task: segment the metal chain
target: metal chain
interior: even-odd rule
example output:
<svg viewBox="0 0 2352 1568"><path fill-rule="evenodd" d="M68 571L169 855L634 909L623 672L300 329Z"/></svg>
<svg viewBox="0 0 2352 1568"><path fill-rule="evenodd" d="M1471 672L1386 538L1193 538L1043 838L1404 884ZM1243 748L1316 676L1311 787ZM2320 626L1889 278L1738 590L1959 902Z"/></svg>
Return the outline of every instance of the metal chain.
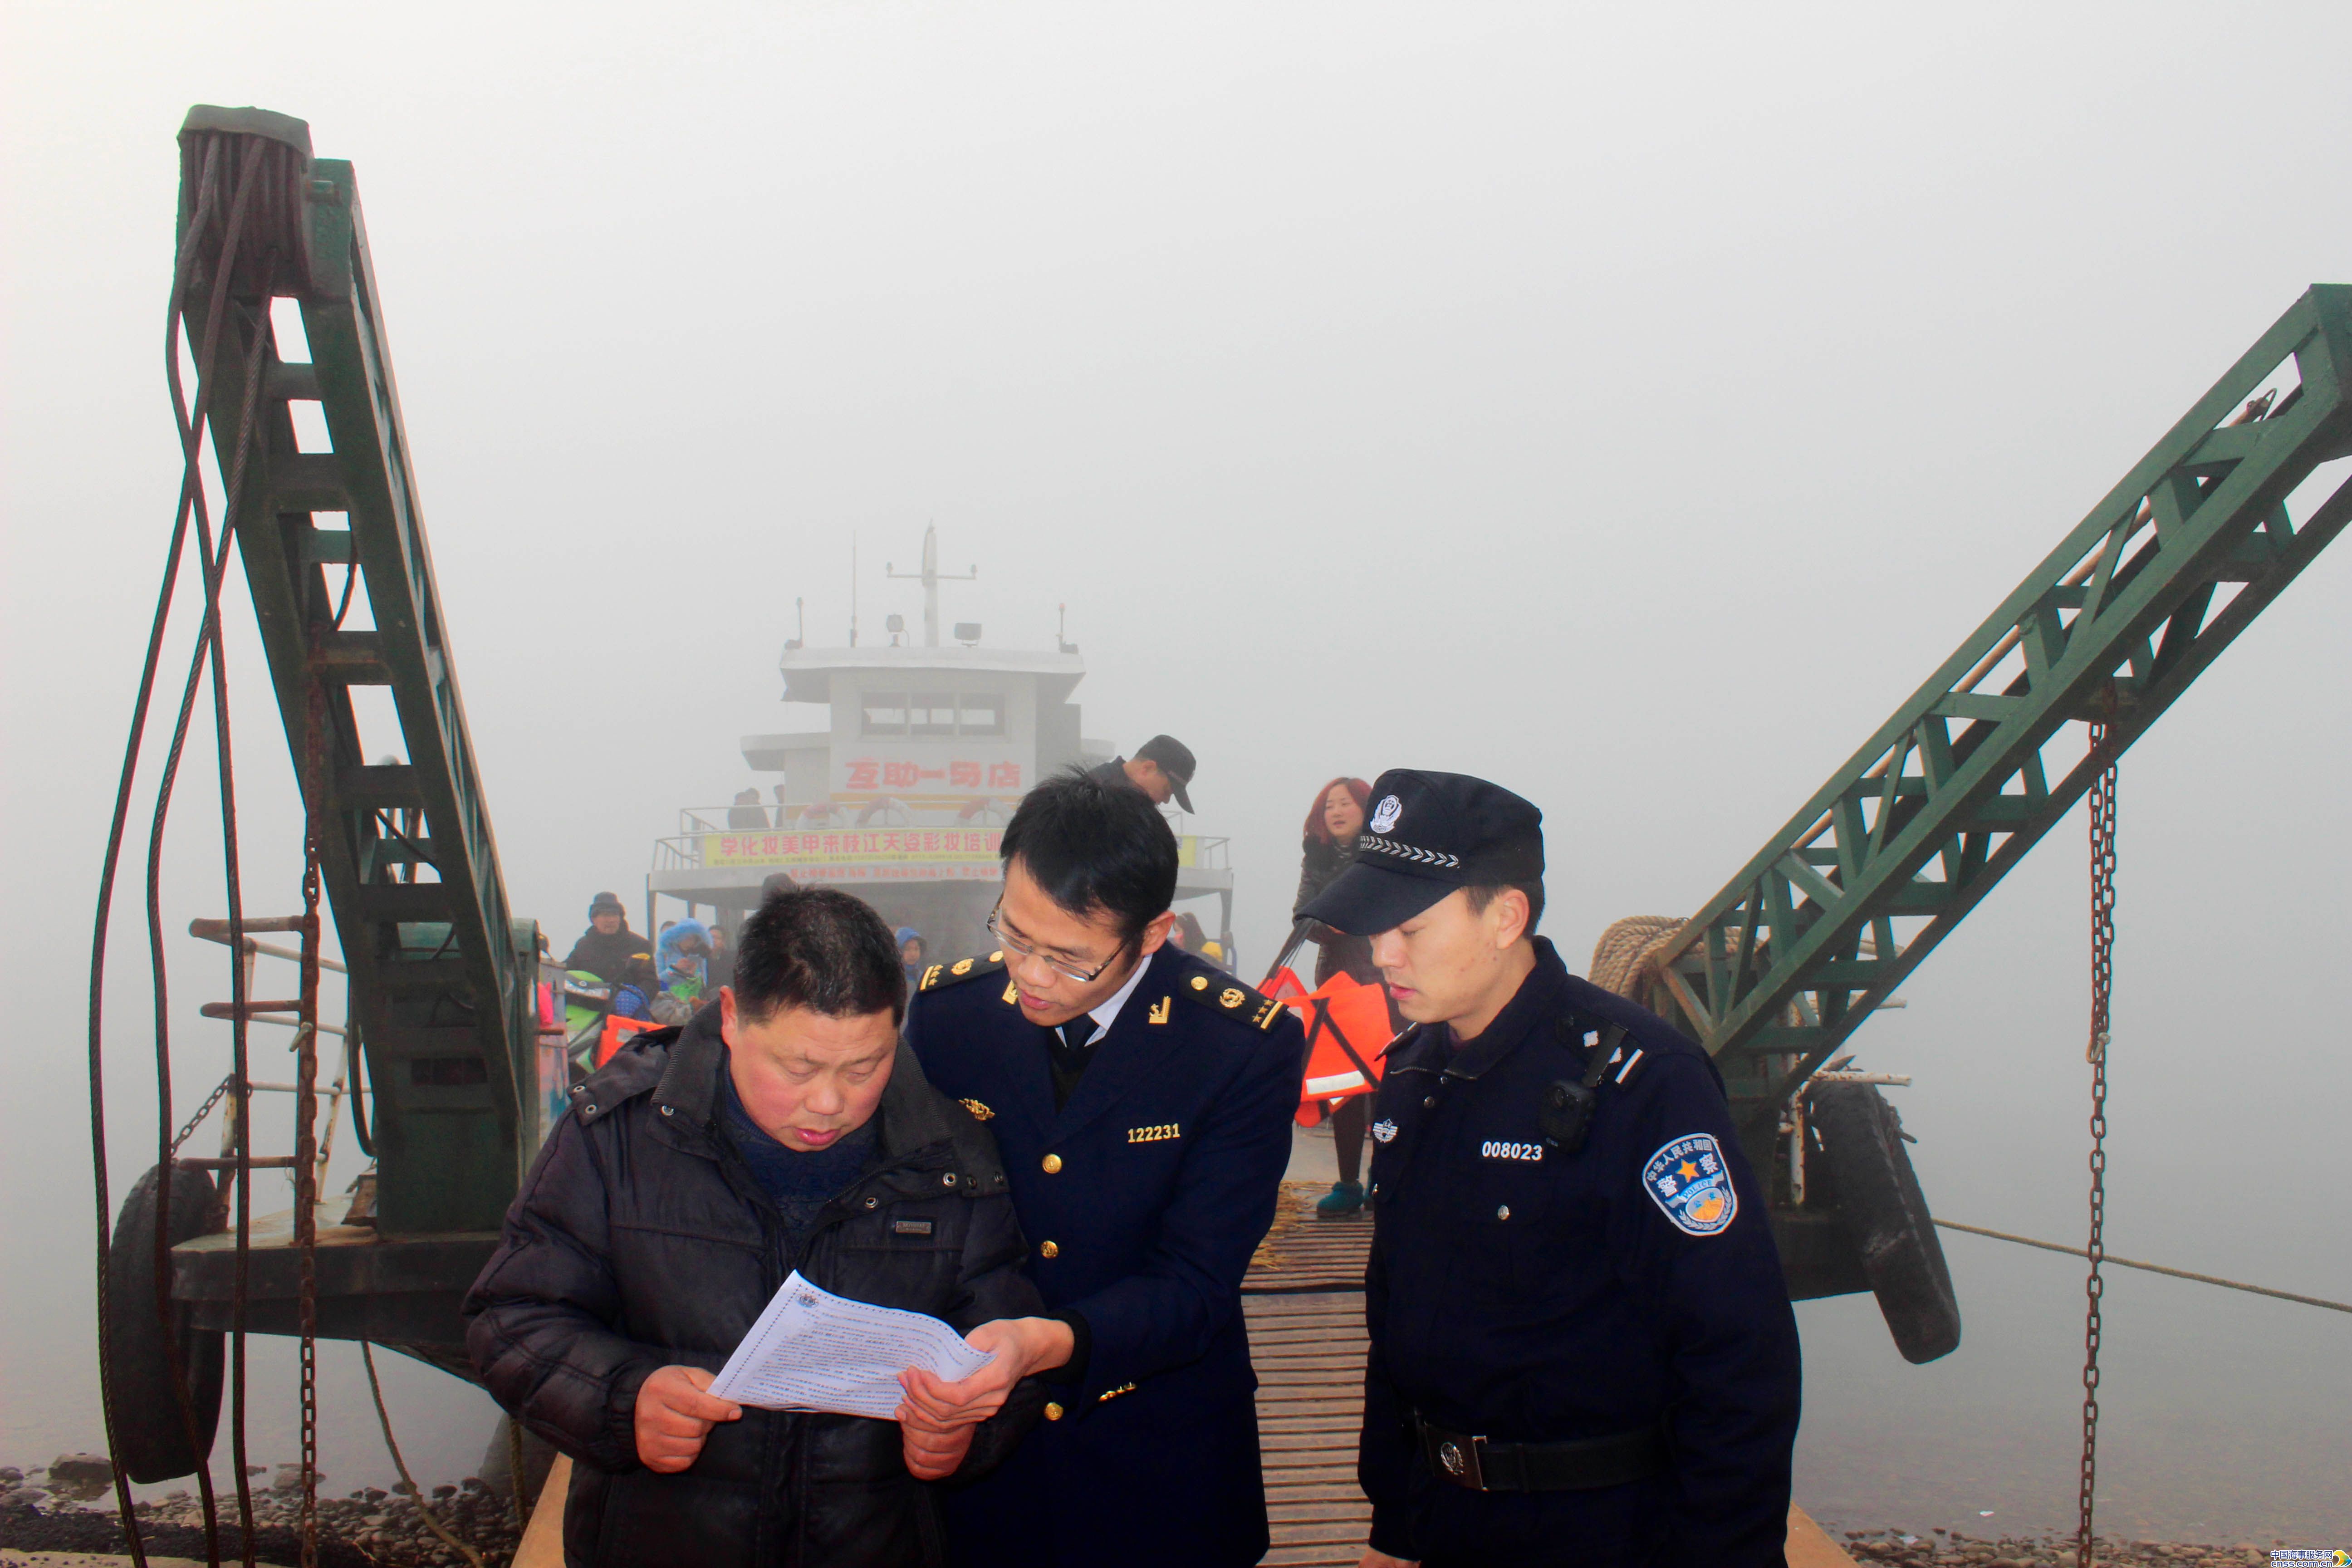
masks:
<svg viewBox="0 0 2352 1568"><path fill-rule="evenodd" d="M2107 1077L2114 927L2117 773L2111 760L2095 780L2090 797L2091 1016L2086 1057L2092 1070L2090 1175L2084 1346L2083 1436L2079 1484L2078 1568L2093 1568L2094 1524L2103 1280ZM2095 758L2105 753L2109 726L2094 724L2091 742Z"/></svg>
<svg viewBox="0 0 2352 1568"><path fill-rule="evenodd" d="M320 630L314 626L311 639L306 718L304 786L307 805L296 1098L295 1234L299 1256L299 1390L301 1486L299 1523L301 1568L318 1568L316 1344L317 1341L316 1218L319 1176L315 1124L320 940L320 868L328 805L326 795L327 700Z"/></svg>
<svg viewBox="0 0 2352 1568"><path fill-rule="evenodd" d="M170 1144L170 1151L174 1156L214 1109L236 1083L236 1074L232 1073L225 1078L175 1134Z"/></svg>

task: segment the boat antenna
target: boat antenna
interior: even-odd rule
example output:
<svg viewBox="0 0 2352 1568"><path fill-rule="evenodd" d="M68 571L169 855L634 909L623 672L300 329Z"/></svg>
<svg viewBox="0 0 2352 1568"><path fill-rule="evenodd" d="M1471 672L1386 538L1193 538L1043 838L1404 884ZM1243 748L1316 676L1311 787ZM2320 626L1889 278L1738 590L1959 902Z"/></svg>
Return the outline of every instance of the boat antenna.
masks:
<svg viewBox="0 0 2352 1568"><path fill-rule="evenodd" d="M857 551L856 536L853 531L852 556L850 581L850 600L849 645L852 648L857 646L856 608Z"/></svg>
<svg viewBox="0 0 2352 1568"><path fill-rule="evenodd" d="M938 566L938 552L935 525L927 525L922 549L922 563L920 573L897 574L889 563L886 563L886 577L921 581L924 590L924 647L939 647L939 585L940 582L972 581L977 579L977 565L973 565L968 574L959 576L940 574Z"/></svg>

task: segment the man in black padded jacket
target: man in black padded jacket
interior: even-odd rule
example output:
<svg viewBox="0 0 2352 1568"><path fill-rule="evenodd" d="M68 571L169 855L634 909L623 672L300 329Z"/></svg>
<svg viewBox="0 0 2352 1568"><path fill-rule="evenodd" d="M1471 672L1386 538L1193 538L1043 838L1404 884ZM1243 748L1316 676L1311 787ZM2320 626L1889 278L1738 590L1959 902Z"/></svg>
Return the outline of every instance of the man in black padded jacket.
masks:
<svg viewBox="0 0 2352 1568"><path fill-rule="evenodd" d="M907 995L895 942L869 907L835 889L791 889L772 893L743 929L734 984L682 1026L646 1034L577 1089L507 1217L503 1239L467 1300L469 1349L485 1384L506 1408L576 1460L564 1518L567 1564L691 1568L940 1565L946 1558L933 1480L981 1475L1007 1453L1044 1405L1043 1389L1026 1379L993 1418L950 1439L854 1415L745 1409L708 1394L710 1382L790 1271L844 1297L937 1315L961 1331L1042 1310L1037 1290L1018 1270L1026 1252L992 1136L966 1110L932 1089L897 1036Z"/></svg>

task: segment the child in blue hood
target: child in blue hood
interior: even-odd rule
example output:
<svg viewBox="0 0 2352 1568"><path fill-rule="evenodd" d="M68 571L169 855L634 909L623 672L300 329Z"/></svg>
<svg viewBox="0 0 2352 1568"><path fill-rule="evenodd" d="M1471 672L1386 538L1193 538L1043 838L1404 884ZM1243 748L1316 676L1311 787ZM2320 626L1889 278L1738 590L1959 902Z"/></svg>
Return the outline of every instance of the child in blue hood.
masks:
<svg viewBox="0 0 2352 1568"><path fill-rule="evenodd" d="M651 1005L654 1020L665 1024L686 1022L702 1004L708 974L706 960L710 948L708 929L699 920L685 919L669 925L661 934L656 965L661 993Z"/></svg>

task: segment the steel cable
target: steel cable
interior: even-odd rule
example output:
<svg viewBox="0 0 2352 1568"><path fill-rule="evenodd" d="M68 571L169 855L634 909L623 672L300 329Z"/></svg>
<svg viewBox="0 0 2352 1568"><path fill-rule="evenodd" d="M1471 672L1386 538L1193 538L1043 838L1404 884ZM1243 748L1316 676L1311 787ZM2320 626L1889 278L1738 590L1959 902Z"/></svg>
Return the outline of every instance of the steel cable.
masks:
<svg viewBox="0 0 2352 1568"><path fill-rule="evenodd" d="M236 1288L232 1321L232 1444L246 1563L251 1568L253 1516L245 1448L245 1310L250 1241L250 1098L243 954L243 918L234 809L234 774L218 602L236 523L236 508L257 419L260 374L268 340L267 318L259 322L246 358L246 390L232 462L226 473L219 550L213 549L209 516L194 467L203 426L183 439L190 458L194 521L205 591L205 613L159 784L148 847L146 886L151 967L152 971L161 1142L168 1126L171 1086L167 974L161 907L161 856L169 811L199 689L209 668L212 679L223 824L232 984L232 1120L236 1241ZM244 212L262 143L249 145L233 205L214 301L226 314L226 280L233 269ZM168 1206L159 1209L157 1249L158 1312L169 1330ZM195 1447L193 1412L187 1409L184 1376L175 1373L192 1448ZM200 379L197 416L207 414L209 382ZM216 347L217 332L207 325L207 347ZM168 1167L168 1150L158 1163Z"/></svg>
<svg viewBox="0 0 2352 1568"><path fill-rule="evenodd" d="M2352 1303L2293 1292L2230 1279L2117 1256L2102 1249L2101 1263L2230 1289L2284 1301L2352 1313ZM1937 1226L2078 1258L2088 1258L2086 1249L1937 1217L1933 1223Z"/></svg>
<svg viewBox="0 0 2352 1568"><path fill-rule="evenodd" d="M99 1216L101 1415L106 1426L118 1507L134 1563L145 1563L126 1478L116 1457L118 1424L110 1370L106 1273L111 1217L103 1110L103 973L111 908L135 774L191 518L196 524L198 554L207 584L207 615L182 706L170 767L159 790L155 835L151 837L147 882L150 946L157 1021L158 1138L154 1265L158 1321L183 1430L192 1450L197 1448L194 1417L171 1309L169 1246L173 1157L166 984L160 931L160 870L156 850L165 807L200 669L219 654L217 599L231 514L225 509L222 559L215 561L198 462L222 330L228 320L228 289L251 196L263 159L259 144L247 146L231 201L220 267L212 285L201 338L191 334L200 380L194 407L189 409L178 365L186 290L216 209L216 179L224 138L205 141L195 205L174 266L165 342L167 380L183 440L184 471L166 563L118 787L94 921L89 1039L94 1184ZM218 1519L208 1468L200 1461L195 1469L205 1518L208 1560L219 1563ZM252 374L240 424L239 469L256 421ZM228 765L225 693L215 691L217 733L225 772ZM251 1501L241 1469L238 1479L250 1560ZM240 1089L246 1079L242 1050L231 1078ZM233 816L228 816L231 880L235 887ZM242 965L233 958L233 983L241 997Z"/></svg>
<svg viewBox="0 0 2352 1568"><path fill-rule="evenodd" d="M104 965L112 900L138 761L187 532L185 475L142 666L112 814L95 910L88 1010L87 1048L96 1228L99 1368L101 1415L119 1513L136 1568L145 1568L143 1544L138 1535L127 1478L119 1460L118 1426L111 1376L111 1333L109 1326L111 1207L105 1130L102 1032ZM211 216L219 142L208 139L201 169L197 205L175 258L173 290L167 312L166 354L176 398L181 300L194 261L197 243ZM216 1523L208 1474L199 1475L209 1555L217 1562Z"/></svg>

